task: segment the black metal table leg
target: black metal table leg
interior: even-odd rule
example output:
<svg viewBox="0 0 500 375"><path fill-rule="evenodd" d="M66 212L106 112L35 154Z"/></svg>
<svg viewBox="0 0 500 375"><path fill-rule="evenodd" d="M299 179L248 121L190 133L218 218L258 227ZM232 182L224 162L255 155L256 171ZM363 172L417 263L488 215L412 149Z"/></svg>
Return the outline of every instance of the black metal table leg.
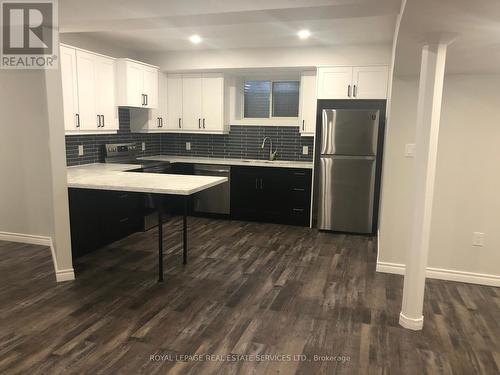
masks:
<svg viewBox="0 0 500 375"><path fill-rule="evenodd" d="M187 264L187 214L188 202L188 198L186 195L184 198L183 223L183 264Z"/></svg>
<svg viewBox="0 0 500 375"><path fill-rule="evenodd" d="M158 214L158 271L158 282L164 282L163 267L163 213L162 200L160 195L158 195L154 198L156 198Z"/></svg>

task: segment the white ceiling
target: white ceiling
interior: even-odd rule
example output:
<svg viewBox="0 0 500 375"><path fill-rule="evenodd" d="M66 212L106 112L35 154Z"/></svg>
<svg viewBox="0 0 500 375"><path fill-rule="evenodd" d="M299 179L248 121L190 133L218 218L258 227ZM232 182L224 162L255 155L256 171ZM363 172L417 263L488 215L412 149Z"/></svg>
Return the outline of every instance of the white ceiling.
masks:
<svg viewBox="0 0 500 375"><path fill-rule="evenodd" d="M453 35L455 40L448 46L446 73L500 73L500 0L408 0L402 19L398 41L395 70L399 74L415 74L419 73L422 42L434 38L437 34Z"/></svg>
<svg viewBox="0 0 500 375"><path fill-rule="evenodd" d="M88 36L110 42L132 50L143 51L161 51L206 49L275 47L352 44L392 43L396 17L400 9L400 0L207 0L179 0L175 1L149 0L142 1L130 0L59 0L60 32L65 33L83 33ZM309 29L313 35L307 40L299 40L296 35L297 31L304 28ZM192 45L188 39L191 34L198 34L204 39L200 45Z"/></svg>

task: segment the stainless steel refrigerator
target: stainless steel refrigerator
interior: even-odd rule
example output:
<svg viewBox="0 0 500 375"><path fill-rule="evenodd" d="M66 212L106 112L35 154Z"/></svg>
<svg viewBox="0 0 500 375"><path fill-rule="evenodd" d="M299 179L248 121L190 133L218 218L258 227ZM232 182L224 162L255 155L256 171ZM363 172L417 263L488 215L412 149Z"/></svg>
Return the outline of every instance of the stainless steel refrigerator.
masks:
<svg viewBox="0 0 500 375"><path fill-rule="evenodd" d="M372 233L374 209L374 202L376 175L377 145L380 110L340 109L324 109L322 115L322 121L319 168L318 211L317 223L319 229L326 230L359 233Z"/></svg>

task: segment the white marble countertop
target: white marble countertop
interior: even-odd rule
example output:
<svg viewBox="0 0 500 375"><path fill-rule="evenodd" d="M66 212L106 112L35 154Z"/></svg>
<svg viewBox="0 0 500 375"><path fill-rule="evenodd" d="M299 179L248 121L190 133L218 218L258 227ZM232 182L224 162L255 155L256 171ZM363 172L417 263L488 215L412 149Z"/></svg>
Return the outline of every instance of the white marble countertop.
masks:
<svg viewBox="0 0 500 375"><path fill-rule="evenodd" d="M138 160L151 161L163 161L173 163L185 163L204 164L227 165L250 166L270 167L291 168L313 169L313 162L293 161L276 160L272 161L264 160L242 159L220 158L196 157L187 157L168 155L156 155L152 156L138 158Z"/></svg>
<svg viewBox="0 0 500 375"><path fill-rule="evenodd" d="M228 181L226 177L221 177L169 174L143 173L127 172L127 170L135 169L140 167L140 165L128 164L99 163L77 166L67 167L67 175L68 187L73 188L79 188L151 193L181 195L190 195Z"/></svg>

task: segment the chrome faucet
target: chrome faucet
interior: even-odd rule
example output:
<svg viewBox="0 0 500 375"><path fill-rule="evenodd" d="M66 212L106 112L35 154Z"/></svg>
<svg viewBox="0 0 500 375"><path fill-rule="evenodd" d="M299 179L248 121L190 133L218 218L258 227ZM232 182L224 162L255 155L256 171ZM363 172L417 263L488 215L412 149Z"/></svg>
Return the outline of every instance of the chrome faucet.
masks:
<svg viewBox="0 0 500 375"><path fill-rule="evenodd" d="M266 140L269 140L270 144L269 155L269 161L273 161L275 157L278 150L277 148L273 153L273 146L272 139L268 137L265 137L261 146L261 149L264 149Z"/></svg>

